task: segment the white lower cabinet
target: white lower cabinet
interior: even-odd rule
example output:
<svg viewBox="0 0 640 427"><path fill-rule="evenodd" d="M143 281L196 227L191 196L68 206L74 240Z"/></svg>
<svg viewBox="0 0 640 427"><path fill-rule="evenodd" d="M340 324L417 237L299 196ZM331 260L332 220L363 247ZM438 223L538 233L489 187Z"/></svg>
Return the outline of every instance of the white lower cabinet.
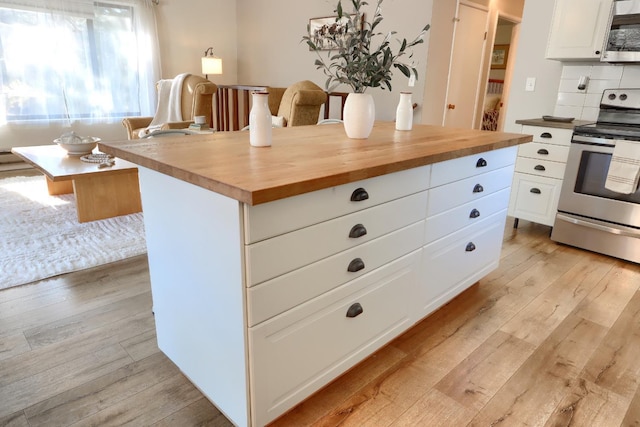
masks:
<svg viewBox="0 0 640 427"><path fill-rule="evenodd" d="M249 330L249 341L253 356L250 363L251 390L254 400L256 425L261 425L275 418L366 357L413 324L411 316L411 303L420 262L420 250L414 252L390 263L343 286L318 297Z"/></svg>
<svg viewBox="0 0 640 427"><path fill-rule="evenodd" d="M239 426L264 426L371 354L496 267L498 262L517 147L511 147L429 165L255 206L247 206L235 200L145 168L140 168L141 184L156 323L159 347L226 416Z"/></svg>
<svg viewBox="0 0 640 427"><path fill-rule="evenodd" d="M558 205L560 192L562 184L562 179L550 178L515 172L512 187L512 195L509 208L510 215L516 218L521 218L549 226L553 226Z"/></svg>

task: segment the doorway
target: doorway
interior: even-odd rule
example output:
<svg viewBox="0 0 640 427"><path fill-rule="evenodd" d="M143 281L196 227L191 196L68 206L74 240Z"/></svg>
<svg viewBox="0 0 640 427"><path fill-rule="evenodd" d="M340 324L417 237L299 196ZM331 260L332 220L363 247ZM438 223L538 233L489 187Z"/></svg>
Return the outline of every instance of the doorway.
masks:
<svg viewBox="0 0 640 427"><path fill-rule="evenodd" d="M486 38L489 13L488 9L478 4L460 1L458 6L451 60L446 105L443 124L448 127L473 128L481 80L486 43Z"/></svg>

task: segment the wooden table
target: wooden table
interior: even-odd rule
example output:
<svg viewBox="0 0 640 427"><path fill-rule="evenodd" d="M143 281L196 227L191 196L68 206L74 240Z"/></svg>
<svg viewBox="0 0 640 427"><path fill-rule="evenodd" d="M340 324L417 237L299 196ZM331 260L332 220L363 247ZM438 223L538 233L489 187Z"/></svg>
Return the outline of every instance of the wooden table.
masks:
<svg viewBox="0 0 640 427"><path fill-rule="evenodd" d="M142 210L138 178L138 170L135 164L117 158L113 167L98 168L98 164L81 161L79 156L69 156L63 149L56 145L45 145L43 146L15 147L11 151L46 175L49 195L54 195L75 193L76 199L76 206L79 223L86 222L139 212Z"/></svg>

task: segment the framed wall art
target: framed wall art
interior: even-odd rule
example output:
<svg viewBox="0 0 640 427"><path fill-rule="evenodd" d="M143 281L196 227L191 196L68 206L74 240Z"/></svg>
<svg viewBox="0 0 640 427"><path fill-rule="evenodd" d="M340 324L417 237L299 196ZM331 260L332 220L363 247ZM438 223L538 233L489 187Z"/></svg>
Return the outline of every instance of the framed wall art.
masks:
<svg viewBox="0 0 640 427"><path fill-rule="evenodd" d="M491 69L505 69L507 64L509 49L509 44L503 44L501 45L494 45L493 51L491 59Z"/></svg>
<svg viewBox="0 0 640 427"><path fill-rule="evenodd" d="M337 16L313 18L309 19L309 34L314 44L321 50L331 50L337 47L332 39L334 36L338 38L346 32L346 25L352 17L344 15L341 20L337 21Z"/></svg>

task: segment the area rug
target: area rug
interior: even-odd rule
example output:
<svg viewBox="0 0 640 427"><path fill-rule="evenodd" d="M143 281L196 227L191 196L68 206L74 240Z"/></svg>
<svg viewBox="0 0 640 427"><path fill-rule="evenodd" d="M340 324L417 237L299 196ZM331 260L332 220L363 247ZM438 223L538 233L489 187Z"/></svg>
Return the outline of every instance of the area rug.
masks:
<svg viewBox="0 0 640 427"><path fill-rule="evenodd" d="M13 177L0 180L0 289L16 286L71 272L89 268L121 260L130 257L146 253L146 246L144 234L143 214L139 213L84 223L78 223L74 194L54 196L48 194L44 175L33 177Z"/></svg>

